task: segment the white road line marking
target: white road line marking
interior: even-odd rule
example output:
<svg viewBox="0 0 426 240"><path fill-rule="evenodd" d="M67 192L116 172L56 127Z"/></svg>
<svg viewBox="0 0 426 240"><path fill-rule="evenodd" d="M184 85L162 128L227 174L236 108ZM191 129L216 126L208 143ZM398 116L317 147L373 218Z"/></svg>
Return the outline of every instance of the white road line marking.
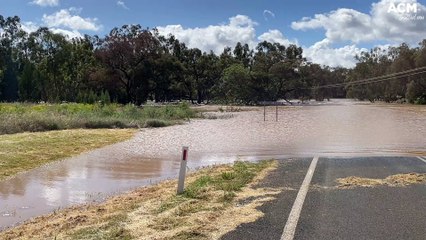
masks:
<svg viewBox="0 0 426 240"><path fill-rule="evenodd" d="M426 163L426 159L423 158L419 156L417 158Z"/></svg>
<svg viewBox="0 0 426 240"><path fill-rule="evenodd" d="M295 232L300 215L304 201L308 191L310 183L312 179L319 157L314 157L310 165L306 175L303 181L298 193L295 201L293 205L282 234L281 239L282 240L293 240Z"/></svg>

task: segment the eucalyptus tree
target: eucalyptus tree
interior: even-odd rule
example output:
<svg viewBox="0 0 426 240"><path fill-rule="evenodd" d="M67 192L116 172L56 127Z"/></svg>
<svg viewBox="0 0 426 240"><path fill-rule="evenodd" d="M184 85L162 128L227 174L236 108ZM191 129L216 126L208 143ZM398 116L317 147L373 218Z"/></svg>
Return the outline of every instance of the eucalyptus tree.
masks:
<svg viewBox="0 0 426 240"><path fill-rule="evenodd" d="M257 51L254 56L254 60L252 70L252 75L256 83L261 86L258 90L258 94L262 100L271 100L286 99L291 96L288 94L294 91L299 87L300 76L298 70L305 61L302 55L303 53L303 49L294 45L290 45L287 47L278 43L272 43L265 41L259 43L257 47L256 46Z"/></svg>
<svg viewBox="0 0 426 240"><path fill-rule="evenodd" d="M288 94L296 90L299 80L299 74L297 70L296 72L297 67L294 62L288 61L282 61L272 65L269 70L269 74L271 81L269 92L270 98L275 101L281 99L286 99L290 96Z"/></svg>
<svg viewBox="0 0 426 240"><path fill-rule="evenodd" d="M389 67L390 73L396 73L415 68L415 55L416 49L410 47L404 43L397 47L393 47L392 50L395 51L397 56ZM390 81L388 86L385 92L385 101L394 101L404 97L406 93L407 89L407 84L411 81L412 77L398 77Z"/></svg>
<svg viewBox="0 0 426 240"><path fill-rule="evenodd" d="M239 63L240 64L234 64L225 69L223 72L221 80L222 97L225 101L227 103L252 104L257 102L258 100L257 96L249 70L250 69L245 68L243 64Z"/></svg>
<svg viewBox="0 0 426 240"><path fill-rule="evenodd" d="M38 30L30 34L26 46L27 54L25 60L26 69L20 80L20 91L23 99L29 96L34 97L40 95L40 99L44 101L54 102L63 101L74 101L78 91L78 81L81 79L77 77L76 69L79 65L84 64L84 59L88 56L86 51L76 56L73 45L63 34L56 34L52 32L47 28L39 28ZM76 46L78 40L74 40Z"/></svg>
<svg viewBox="0 0 426 240"><path fill-rule="evenodd" d="M140 104L147 100L150 90L149 82L152 76L154 60L159 58L163 50L161 47L160 42L155 32L148 29L144 29L139 25L125 25L120 28L115 28L104 38L99 39L96 46L95 55L102 64L108 74L111 81L119 81L119 85L124 96L123 101Z"/></svg>
<svg viewBox="0 0 426 240"><path fill-rule="evenodd" d="M349 71L347 78L347 87L346 85L347 96L351 98L357 98L361 100L365 100L366 99L372 102L376 100L386 100L385 93L390 85L387 81L368 84L366 85L355 85L350 83L353 81L359 80L386 75L390 72L390 65L392 64L394 56L393 57L394 52L390 49L386 49L377 47L369 51L363 52L359 55L355 57L358 62L355 67Z"/></svg>
<svg viewBox="0 0 426 240"><path fill-rule="evenodd" d="M19 64L20 50L19 48L23 38L25 38L26 34L22 29L19 16L17 16L4 18L4 17L0 15L0 100L10 101L14 101L18 100L18 75L21 67Z"/></svg>
<svg viewBox="0 0 426 240"><path fill-rule="evenodd" d="M241 63L244 67L249 68L250 68L253 60L253 55L254 53L252 49L251 51L247 43L243 44L239 42L238 42L235 47L233 51L234 56L235 60Z"/></svg>
<svg viewBox="0 0 426 240"><path fill-rule="evenodd" d="M196 48L192 48L188 49L185 49L184 54L183 63L185 67L185 84L187 88L189 100L194 101L194 94L198 105L206 100L211 98L212 90L215 85L220 77L221 70L220 69L220 59L213 52L207 53L203 53L200 49Z"/></svg>
<svg viewBox="0 0 426 240"><path fill-rule="evenodd" d="M426 73L422 73L424 74L417 75L416 77L411 78L409 84L407 84L407 90L406 95L405 95L408 101L412 103L426 104ZM422 67L426 67L426 39L420 43L418 48L416 50L414 58L416 68Z"/></svg>

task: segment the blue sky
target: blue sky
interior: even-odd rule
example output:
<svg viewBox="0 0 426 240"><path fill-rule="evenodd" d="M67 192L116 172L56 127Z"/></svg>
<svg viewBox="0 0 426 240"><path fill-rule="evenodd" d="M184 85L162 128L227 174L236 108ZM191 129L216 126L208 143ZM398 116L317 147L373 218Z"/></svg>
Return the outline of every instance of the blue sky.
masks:
<svg viewBox="0 0 426 240"><path fill-rule="evenodd" d="M411 15L415 13L388 13L388 4L401 2L418 4L416 15L426 17L425 0L318 0L272 0L268 1L250 0L160 0L153 1L140 0L1 0L0 14L4 16L18 15L30 31L40 26L47 26L58 32L74 36L79 34L106 35L111 28L125 24L140 24L145 27L158 27L163 34L172 33L192 47L198 47L206 51L210 49L217 52L227 45L232 45L237 41L246 41L252 46L262 40L276 41L285 44L295 43L303 47L309 60L334 66L340 65L350 67L354 64L353 56L363 50L379 45L395 45L405 41L414 44L420 41L426 34L426 19L401 20L401 14Z"/></svg>

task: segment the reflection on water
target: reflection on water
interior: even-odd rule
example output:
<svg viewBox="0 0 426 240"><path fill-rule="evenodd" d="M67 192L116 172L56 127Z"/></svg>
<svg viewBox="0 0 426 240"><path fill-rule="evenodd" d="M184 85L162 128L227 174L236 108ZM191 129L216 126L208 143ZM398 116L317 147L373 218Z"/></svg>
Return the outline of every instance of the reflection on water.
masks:
<svg viewBox="0 0 426 240"><path fill-rule="evenodd" d="M0 229L14 224L32 217L74 204L79 204L102 200L107 196L116 192L128 190L135 187L146 185L156 180L160 177L169 177L173 175L174 163L168 160L134 158L134 156L125 156L120 160L115 158L109 159L108 152L103 153L99 150L94 152L75 158L47 165L20 175L14 178L0 182ZM106 149L116 151L115 146Z"/></svg>
<svg viewBox="0 0 426 240"><path fill-rule="evenodd" d="M332 156L426 154L426 108L419 106L387 105L375 105L341 100L313 106L279 107L279 121L275 123L275 107L267 108L267 121L263 122L263 110L234 113L234 117L229 119L205 120L194 120L188 124L156 129L144 129L131 141L114 145L73 158L41 167L0 183L0 229L35 216L66 206L100 200L109 195L145 185L163 178L175 177L178 169L181 148L184 144L190 147L190 156L189 167L193 169L200 166L234 161L239 158L249 160L295 156L311 156L315 155Z"/></svg>

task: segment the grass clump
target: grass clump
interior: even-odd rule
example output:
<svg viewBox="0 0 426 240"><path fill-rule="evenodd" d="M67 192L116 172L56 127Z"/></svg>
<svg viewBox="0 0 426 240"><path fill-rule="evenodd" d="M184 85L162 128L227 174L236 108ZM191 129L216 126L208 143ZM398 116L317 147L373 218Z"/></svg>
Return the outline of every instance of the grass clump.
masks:
<svg viewBox="0 0 426 240"><path fill-rule="evenodd" d="M139 107L134 105L104 104L79 104L75 103L53 104L37 104L15 103L0 103L0 134L10 134L24 132L33 132L57 130L67 129L84 128L94 129L99 128L128 128L151 127L161 127L170 125L191 118L196 117L196 112L190 108L187 104L164 106L149 106Z"/></svg>
<svg viewBox="0 0 426 240"><path fill-rule="evenodd" d="M192 183L188 185L184 192L183 196L188 198L201 199L208 197L202 193L207 191L205 190L208 190L208 187L212 185L214 180L212 177L207 175L208 176L202 176L197 179Z"/></svg>
<svg viewBox="0 0 426 240"><path fill-rule="evenodd" d="M29 133L22 133L6 135L0 135L0 180L14 175L19 172L28 170L53 161L79 154L83 152L129 139L133 136L136 130L132 129L77 129L69 130Z"/></svg>
<svg viewBox="0 0 426 240"><path fill-rule="evenodd" d="M91 226L89 227L84 227L78 230L71 234L71 239L99 239L124 240L133 239L130 233L126 228L125 230L124 224L127 220L127 215L122 213L120 214L114 215L108 218L107 222L95 228Z"/></svg>
<svg viewBox="0 0 426 240"><path fill-rule="evenodd" d="M183 231L185 232L180 232L176 237L175 239L178 240L189 240L204 239L208 239L208 237L207 235L197 231Z"/></svg>
<svg viewBox="0 0 426 240"><path fill-rule="evenodd" d="M158 212L160 213L181 205L187 201L191 201L191 199L200 200L210 200L215 199L216 202L224 204L231 202L239 191L245 186L252 181L255 176L261 171L270 165L270 161L264 161L257 163L253 163L236 161L230 170L224 171L217 174L212 174L202 175L187 185L183 194L181 195L177 195L165 202L161 203ZM198 202L196 201L191 205L196 209Z"/></svg>
<svg viewBox="0 0 426 240"><path fill-rule="evenodd" d="M171 125L171 123L167 121L156 119L148 119L150 120L146 120L144 126L146 128L154 128L163 127Z"/></svg>

